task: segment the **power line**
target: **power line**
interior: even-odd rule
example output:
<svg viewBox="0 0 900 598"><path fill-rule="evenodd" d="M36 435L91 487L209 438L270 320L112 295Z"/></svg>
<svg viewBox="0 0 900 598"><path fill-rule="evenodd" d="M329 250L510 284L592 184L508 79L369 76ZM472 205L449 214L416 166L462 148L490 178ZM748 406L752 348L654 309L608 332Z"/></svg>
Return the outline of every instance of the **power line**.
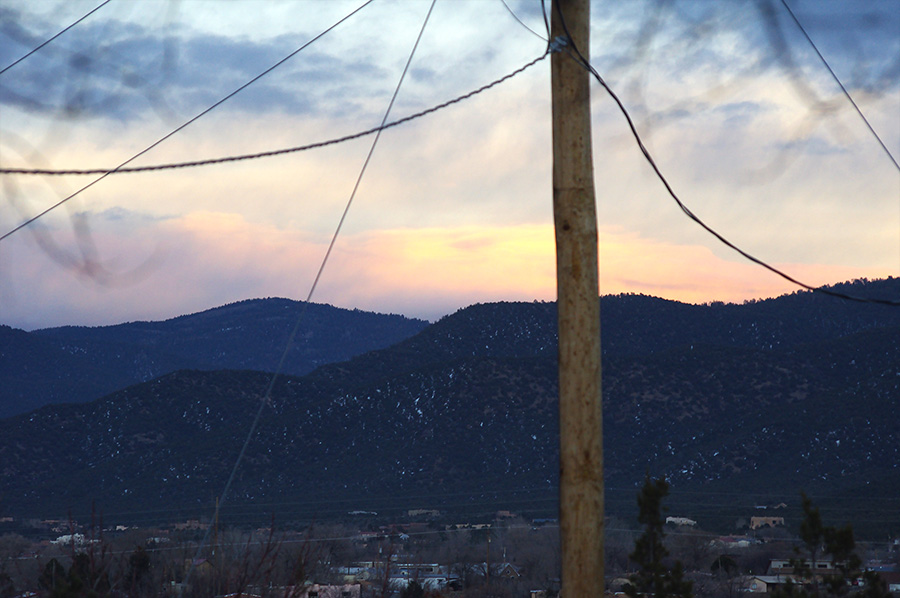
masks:
<svg viewBox="0 0 900 598"><path fill-rule="evenodd" d="M337 138L319 142L275 150L210 159L134 167L128 167L89 169L46 169L0 168L0 174L59 176L76 176L83 175L139 173L197 167L272 157L316 149L351 141L387 130L423 117L468 99L492 88L518 75L546 58L547 52L502 77L460 96L429 108L394 121L362 131ZM11 231L0 238L1 240L15 231Z"/></svg>
<svg viewBox="0 0 900 598"><path fill-rule="evenodd" d="M845 96L882 148L892 162L895 168L900 172L900 165L877 133L843 84L820 51L785 0L781 0L786 10L829 72L842 91Z"/></svg>
<svg viewBox="0 0 900 598"><path fill-rule="evenodd" d="M60 206L64 204L81 193L151 150L251 85L284 63L334 29L374 1L368 0L357 8L280 60L233 91L215 103L131 157L114 168L104 172L101 176L29 219L20 224L0 237L0 242L16 232L29 225Z"/></svg>
<svg viewBox="0 0 900 598"><path fill-rule="evenodd" d="M857 297L822 287L814 287L795 278L740 248L699 218L683 203L659 168L651 154L644 144L628 111L620 99L578 49L575 45L566 27L565 22L560 18L567 37L563 50L567 52L569 56L594 76L615 102L624 116L635 140L642 154L666 189L683 213L725 245L750 261L770 271L784 279L804 289L845 300L864 303L869 303L900 307L900 300ZM551 45L558 41L553 39Z"/></svg>
<svg viewBox="0 0 900 598"><path fill-rule="evenodd" d="M10 64L0 70L0 75L18 64L40 50L44 47L69 30L80 23L94 13L110 2L112 0L104 0L103 2L68 26L37 46L33 49Z"/></svg>
<svg viewBox="0 0 900 598"><path fill-rule="evenodd" d="M509 5L506 0L500 0L503 4L506 9L517 22L523 27L530 32L535 36L544 41L548 41L546 38L535 31L522 21L520 17L515 13Z"/></svg>
<svg viewBox="0 0 900 598"><path fill-rule="evenodd" d="M266 405L269 403L275 383L282 371L290 349L298 332L306 310L310 302L339 235L380 137L381 130L379 130L365 159L351 193L307 296L303 310L300 314L283 351L277 367L271 378L264 396L261 400L250 429L224 488L216 504L214 520L218 518L221 506L224 502L248 446L253 437ZM382 120L381 126L384 127L411 64L437 0L432 1L421 28ZM197 551L196 559L204 548L209 538L210 529L209 527ZM193 563L185 578L189 579L193 567Z"/></svg>
<svg viewBox="0 0 900 598"><path fill-rule="evenodd" d="M545 4L545 0L541 0L541 11L544 22L548 43L550 39L551 35L550 30L550 23L548 17L547 10Z"/></svg>

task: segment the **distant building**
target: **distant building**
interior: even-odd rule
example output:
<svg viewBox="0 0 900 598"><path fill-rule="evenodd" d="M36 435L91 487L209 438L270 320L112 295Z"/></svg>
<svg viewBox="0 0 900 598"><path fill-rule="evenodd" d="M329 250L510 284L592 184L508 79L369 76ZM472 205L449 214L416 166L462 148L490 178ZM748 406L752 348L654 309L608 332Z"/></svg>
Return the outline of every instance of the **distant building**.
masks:
<svg viewBox="0 0 900 598"><path fill-rule="evenodd" d="M752 516L750 522L750 529L754 530L766 527L784 526L784 517L764 517Z"/></svg>
<svg viewBox="0 0 900 598"><path fill-rule="evenodd" d="M283 596L293 598L360 598L361 594L361 588L360 584L339 584L333 585L312 583L307 585L297 586L269 587L265 595ZM236 593L216 597L219 598L229 598L238 596ZM257 594L249 594L245 592L239 595L246 597L260 596ZM260 588L255 591L261 591Z"/></svg>
<svg viewBox="0 0 900 598"><path fill-rule="evenodd" d="M407 512L409 517L436 517L440 516L440 511L435 509L412 509Z"/></svg>
<svg viewBox="0 0 900 598"><path fill-rule="evenodd" d="M313 584L303 589L294 588L292 593L288 595L298 598L360 598L361 592L361 587L359 584L327 585Z"/></svg>
<svg viewBox="0 0 900 598"><path fill-rule="evenodd" d="M492 565L491 570L492 576L498 578L515 579L521 577L521 572L518 567L510 563L500 563L496 565Z"/></svg>
<svg viewBox="0 0 900 598"><path fill-rule="evenodd" d="M888 591L895 595L900 595L900 572L892 571L894 572L883 572L879 574L888 585Z"/></svg>
<svg viewBox="0 0 900 598"><path fill-rule="evenodd" d="M493 525L489 523L478 523L474 524L466 523L457 523L455 524L449 524L445 526L445 530L456 530L471 529L475 530L490 529Z"/></svg>
<svg viewBox="0 0 900 598"><path fill-rule="evenodd" d="M96 539L92 540L80 533L74 533L60 536L55 540L50 540L51 544L60 545L69 545L82 546L86 544L95 543L99 542Z"/></svg>
<svg viewBox="0 0 900 598"><path fill-rule="evenodd" d="M666 524L670 524L681 526L697 526L697 521L684 517L666 517Z"/></svg>
<svg viewBox="0 0 900 598"><path fill-rule="evenodd" d="M183 523L178 523L174 524L173 528L178 531L191 530L205 530L209 528L209 523L202 523L198 520L194 519L190 519Z"/></svg>
<svg viewBox="0 0 900 598"><path fill-rule="evenodd" d="M388 584L393 591L401 591L414 581L427 591L439 591L460 586L458 575L450 571L450 567L434 563L414 563L392 562L386 572L383 562L356 562L350 567L339 568L338 572L345 573L344 579L348 581L359 581L377 585L383 582L386 573L388 577ZM319 597L324 598L324 594Z"/></svg>
<svg viewBox="0 0 900 598"><path fill-rule="evenodd" d="M721 547L727 550L741 548L747 548L760 541L746 536L722 536L710 541L710 546L714 546Z"/></svg>
<svg viewBox="0 0 900 598"><path fill-rule="evenodd" d="M794 568L789 559L772 559L767 572L769 575L784 576L791 576L794 572ZM808 560L804 560L804 564L820 575L831 575L836 574L837 570L833 561L829 559L823 559L812 562Z"/></svg>
<svg viewBox="0 0 900 598"><path fill-rule="evenodd" d="M766 575L746 577L743 581L743 591L750 593L771 593L775 590L784 586L787 582L787 578L780 576Z"/></svg>

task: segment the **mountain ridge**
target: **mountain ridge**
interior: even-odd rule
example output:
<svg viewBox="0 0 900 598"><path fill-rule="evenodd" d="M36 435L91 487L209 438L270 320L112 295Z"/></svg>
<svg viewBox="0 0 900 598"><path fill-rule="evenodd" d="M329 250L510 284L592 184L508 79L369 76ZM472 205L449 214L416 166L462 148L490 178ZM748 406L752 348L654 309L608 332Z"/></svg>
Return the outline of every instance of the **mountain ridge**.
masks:
<svg viewBox="0 0 900 598"><path fill-rule="evenodd" d="M285 361L284 372L298 375L306 374L322 364L344 360L356 354L388 346L421 330L428 323L392 314L387 315L277 298L246 300L157 322L135 322L99 327L66 326L26 332L0 326L0 376L5 382L0 391L0 417L26 412L45 404L89 401L133 384L150 380L179 369L252 369L271 372L278 364L291 332L299 320L301 325ZM42 368L42 362L52 363L53 367Z"/></svg>
<svg viewBox="0 0 900 598"><path fill-rule="evenodd" d="M645 307L646 299L602 299L607 319L618 308L624 313L615 326L643 320L643 329L657 332L655 339L625 339L624 347L651 347L645 352L606 349L603 376L607 488L610 508L626 510L645 472L669 478L678 510L720 524L761 496L789 501L803 489L835 500L851 492L861 501L900 497L900 432L895 414L900 402L900 314L856 305L851 316L821 330L823 314L844 313L845 307L825 303L808 312L805 294L789 301L793 306L767 324L743 307L702 306L688 320L669 321L652 312L626 311L630 301ZM554 305L536 303L499 303L472 306L446 317L393 346L320 367L302 377L280 377L235 481L230 501L252 511L253 505L278 504L281 518L302 518L333 511L337 497L366 507L377 496L429 496L428 505L441 509L447 495L478 497L497 490L541 496L542 514L550 508L558 472ZM38 506L49 511L84 510L95 499L106 513L141 512L149 504L180 512L206 504L220 491L271 376L258 371L179 371L84 404L49 407L0 421L0 508L22 516ZM736 509L676 501L678 493L728 493ZM705 320L712 323L698 341L688 332ZM793 337L777 328L793 317ZM315 507L296 507L298 494ZM538 512L521 498L514 506Z"/></svg>

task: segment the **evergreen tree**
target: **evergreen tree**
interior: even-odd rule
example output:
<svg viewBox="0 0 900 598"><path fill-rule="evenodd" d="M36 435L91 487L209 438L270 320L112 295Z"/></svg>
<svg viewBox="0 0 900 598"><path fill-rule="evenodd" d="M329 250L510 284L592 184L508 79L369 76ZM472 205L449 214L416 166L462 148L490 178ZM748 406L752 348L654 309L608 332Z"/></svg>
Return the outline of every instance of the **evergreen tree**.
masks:
<svg viewBox="0 0 900 598"><path fill-rule="evenodd" d="M98 570L97 565L93 558L93 554L80 552L74 555L72 564L68 573L68 580L70 588L70 592L60 596L76 596L90 598L107 595L111 586L107 572Z"/></svg>
<svg viewBox="0 0 900 598"><path fill-rule="evenodd" d="M412 581L401 591L400 598L424 598L425 594L424 589L417 581Z"/></svg>
<svg viewBox="0 0 900 598"><path fill-rule="evenodd" d="M137 546L134 552L129 556L128 563L127 581L132 595L140 595L150 581L150 575L151 561L150 556L142 546Z"/></svg>
<svg viewBox="0 0 900 598"><path fill-rule="evenodd" d="M804 518L800 525L800 538L803 546L795 549L796 556L790 560L796 580L791 578L786 585L773 593L774 598L811 598L838 597L852 595L869 598L888 598L887 586L876 573L861 571L862 562L855 551L855 542L852 528L849 524L839 528L824 525L819 510L805 494L801 493ZM833 573L821 576L816 563L821 560L833 562ZM854 593L854 581L862 578L865 588Z"/></svg>
<svg viewBox="0 0 900 598"><path fill-rule="evenodd" d="M639 515L638 520L644 527L644 533L635 541L635 550L629 557L639 568L638 572L630 577L630 582L623 587L624 591L630 598L647 597L660 598L673 597L690 598L692 594L692 582L683 579L683 564L677 560L671 569L663 561L670 554L663 544L665 520L662 515L662 501L668 494L668 483L663 479L651 480L648 474L638 498Z"/></svg>
<svg viewBox="0 0 900 598"><path fill-rule="evenodd" d="M45 566L37 581L41 588L50 592L54 592L58 589L67 586L66 572L64 567L57 559L52 558Z"/></svg>
<svg viewBox="0 0 900 598"><path fill-rule="evenodd" d="M0 572L0 598L13 598L17 595L13 581L10 575L4 570Z"/></svg>

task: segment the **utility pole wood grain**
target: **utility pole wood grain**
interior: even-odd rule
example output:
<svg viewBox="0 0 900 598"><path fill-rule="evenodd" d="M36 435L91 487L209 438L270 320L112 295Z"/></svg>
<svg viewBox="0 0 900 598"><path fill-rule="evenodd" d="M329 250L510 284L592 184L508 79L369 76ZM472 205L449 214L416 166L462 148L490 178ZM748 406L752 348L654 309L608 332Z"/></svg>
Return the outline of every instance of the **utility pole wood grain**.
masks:
<svg viewBox="0 0 900 598"><path fill-rule="evenodd" d="M590 98L590 77L588 71L575 61L570 41L569 48L551 56L553 155L553 197L557 260L559 360L560 458L560 527L562 558L562 598L581 598L604 595L604 516L599 287L598 274L598 241L592 158ZM589 0L554 0L551 18L552 39L571 37L581 54L589 60Z"/></svg>

